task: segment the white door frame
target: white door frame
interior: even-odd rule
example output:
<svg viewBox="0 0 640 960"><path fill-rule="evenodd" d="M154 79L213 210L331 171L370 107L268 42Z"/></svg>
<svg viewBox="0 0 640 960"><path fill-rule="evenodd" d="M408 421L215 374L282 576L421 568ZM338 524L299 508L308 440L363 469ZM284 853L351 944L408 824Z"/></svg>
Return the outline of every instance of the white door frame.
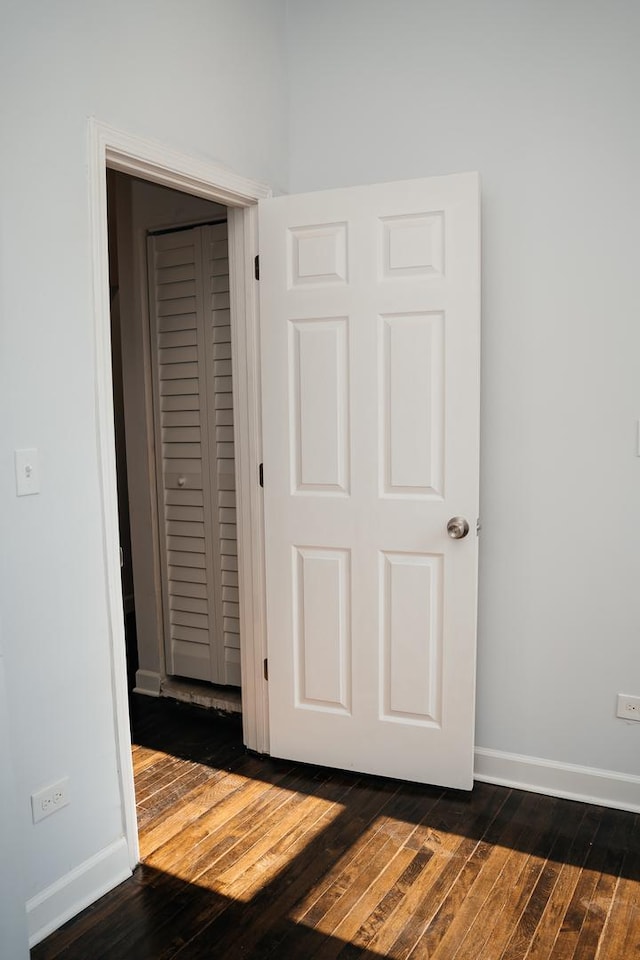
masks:
<svg viewBox="0 0 640 960"><path fill-rule="evenodd" d="M119 554L119 536L112 384L108 253L106 167L228 206L233 388L235 429L243 720L244 744L262 754L269 750L267 686L262 672L266 650L263 503L258 481L258 467L262 457L259 316L252 261L257 252L257 201L271 196L271 189L262 182L242 178L222 166L187 156L158 143L124 133L91 118L89 122L89 200L95 346L96 409L104 555L116 755L119 774L124 829L131 869L140 861L131 752L123 608Z"/></svg>

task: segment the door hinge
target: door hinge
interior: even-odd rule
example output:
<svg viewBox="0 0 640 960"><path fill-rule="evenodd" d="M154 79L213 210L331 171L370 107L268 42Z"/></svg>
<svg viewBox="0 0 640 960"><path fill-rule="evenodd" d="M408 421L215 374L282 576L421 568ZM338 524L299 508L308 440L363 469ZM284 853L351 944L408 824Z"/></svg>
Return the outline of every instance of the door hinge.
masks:
<svg viewBox="0 0 640 960"><path fill-rule="evenodd" d="M476 525L476 535L479 536L481 529L481 522L480 518L477 518Z"/></svg>
<svg viewBox="0 0 640 960"><path fill-rule="evenodd" d="M263 664L263 669L264 677L265 681L268 681L269 677L268 676L268 660L269 659L265 658Z"/></svg>
<svg viewBox="0 0 640 960"><path fill-rule="evenodd" d="M264 488L264 475L263 464L262 461L259 465L259 483L260 487Z"/></svg>
<svg viewBox="0 0 640 960"><path fill-rule="evenodd" d="M254 259L254 275L256 280L260 280L260 260L259 255L256 255Z"/></svg>
<svg viewBox="0 0 640 960"><path fill-rule="evenodd" d="M119 550L119 554L120 568L122 569L124 566L124 556L123 549L120 545Z"/></svg>

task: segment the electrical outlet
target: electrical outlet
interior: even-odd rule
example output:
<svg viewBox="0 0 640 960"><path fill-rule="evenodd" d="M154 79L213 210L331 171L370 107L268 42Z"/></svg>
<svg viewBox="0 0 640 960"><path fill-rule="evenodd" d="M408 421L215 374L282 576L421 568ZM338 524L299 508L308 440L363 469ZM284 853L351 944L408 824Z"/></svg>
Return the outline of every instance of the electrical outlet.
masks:
<svg viewBox="0 0 640 960"><path fill-rule="evenodd" d="M634 696L619 694L617 698L617 707L616 716L623 719L640 721L640 696Z"/></svg>
<svg viewBox="0 0 640 960"><path fill-rule="evenodd" d="M67 777L51 785L42 789L31 795L32 814L33 822L36 823L58 810L69 804L69 781Z"/></svg>

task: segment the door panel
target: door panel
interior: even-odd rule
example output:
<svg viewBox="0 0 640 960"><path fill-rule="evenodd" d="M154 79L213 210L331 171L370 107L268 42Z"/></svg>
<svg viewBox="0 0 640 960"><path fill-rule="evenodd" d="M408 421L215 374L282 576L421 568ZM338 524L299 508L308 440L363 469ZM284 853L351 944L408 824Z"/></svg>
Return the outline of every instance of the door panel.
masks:
<svg viewBox="0 0 640 960"><path fill-rule="evenodd" d="M479 400L479 196L477 175L469 174L272 199L260 204L262 358L268 649L271 751L274 755L414 780L468 788L472 784L476 626ZM446 523L454 514L466 517L472 530L465 539L451 540Z"/></svg>
<svg viewBox="0 0 640 960"><path fill-rule="evenodd" d="M294 424L292 465L294 469L291 488L296 492L347 493L348 482L346 474L349 460L348 441L348 391L347 318L291 321L289 355L291 359L290 386Z"/></svg>

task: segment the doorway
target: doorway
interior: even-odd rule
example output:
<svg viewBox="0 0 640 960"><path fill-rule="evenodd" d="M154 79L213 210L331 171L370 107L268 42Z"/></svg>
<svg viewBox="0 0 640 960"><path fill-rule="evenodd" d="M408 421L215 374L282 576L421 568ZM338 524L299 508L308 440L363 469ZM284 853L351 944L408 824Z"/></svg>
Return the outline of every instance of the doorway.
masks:
<svg viewBox="0 0 640 960"><path fill-rule="evenodd" d="M243 694L243 738L247 747L261 753L268 752L268 706L263 664L266 656L263 511L262 492L258 482L261 454L260 361L257 295L253 265L257 250L257 201L270 195L267 185L237 176L225 168L168 150L163 145L126 134L91 119L89 125L89 196L91 216L91 250L94 279L94 329L96 348L96 400L99 465L102 482L102 514L104 538L106 599L110 621L110 642L116 749L121 786L123 825L131 869L138 863L139 854L131 756L126 655L121 578L111 352L111 329L108 265L108 230L106 172L110 169L228 207L231 326L234 351L233 392L236 421L236 474L237 478L239 617L242 633L241 670Z"/></svg>
<svg viewBox="0 0 640 960"><path fill-rule="evenodd" d="M170 697L229 712L240 712L240 644L237 531L227 219L226 206L109 170L107 175L111 320L117 476L129 690L148 695Z"/></svg>

